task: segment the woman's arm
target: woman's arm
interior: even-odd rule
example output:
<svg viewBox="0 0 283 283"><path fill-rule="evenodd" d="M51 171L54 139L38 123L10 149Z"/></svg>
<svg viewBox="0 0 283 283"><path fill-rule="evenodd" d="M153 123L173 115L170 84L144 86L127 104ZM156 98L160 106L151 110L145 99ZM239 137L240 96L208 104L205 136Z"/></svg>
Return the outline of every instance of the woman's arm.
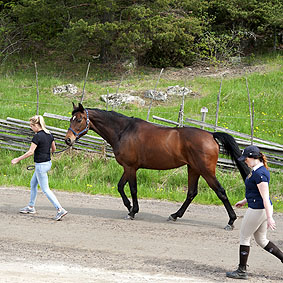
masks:
<svg viewBox="0 0 283 283"><path fill-rule="evenodd" d="M269 186L267 182L262 182L257 185L262 198L266 213L267 217L267 227L272 229L270 230L272 230L276 229L276 225L274 220L273 217L273 208L270 202L269 193Z"/></svg>
<svg viewBox="0 0 283 283"><path fill-rule="evenodd" d="M33 155L35 150L37 146L36 144L32 142L30 147L28 151L24 154L21 156L17 158L15 158L10 162L13 164L15 164L24 159L29 157Z"/></svg>
<svg viewBox="0 0 283 283"><path fill-rule="evenodd" d="M51 150L53 154L56 150L56 145L54 140L53 140L51 146Z"/></svg>

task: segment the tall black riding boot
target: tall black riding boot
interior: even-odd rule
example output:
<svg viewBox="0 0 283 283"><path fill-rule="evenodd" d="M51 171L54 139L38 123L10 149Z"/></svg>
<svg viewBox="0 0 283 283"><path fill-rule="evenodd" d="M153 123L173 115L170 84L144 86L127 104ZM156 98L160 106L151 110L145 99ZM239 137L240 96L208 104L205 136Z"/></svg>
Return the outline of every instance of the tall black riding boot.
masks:
<svg viewBox="0 0 283 283"><path fill-rule="evenodd" d="M283 254L282 252L276 245L269 241L269 242L264 248L265 250L269 252L275 256L279 259L280 259L283 264Z"/></svg>
<svg viewBox="0 0 283 283"><path fill-rule="evenodd" d="M240 259L240 263L237 270L236 270L232 272L227 272L226 275L227 277L237 279L248 279L248 276L246 270L247 262L249 254L250 248L250 246L248 246L240 245L239 254Z"/></svg>

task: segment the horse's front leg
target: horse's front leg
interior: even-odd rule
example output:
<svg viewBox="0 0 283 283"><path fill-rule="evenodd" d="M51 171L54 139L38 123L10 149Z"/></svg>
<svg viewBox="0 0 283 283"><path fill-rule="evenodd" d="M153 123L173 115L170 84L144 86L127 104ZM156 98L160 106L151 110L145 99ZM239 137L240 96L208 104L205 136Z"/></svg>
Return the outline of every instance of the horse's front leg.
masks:
<svg viewBox="0 0 283 283"><path fill-rule="evenodd" d="M124 191L124 187L128 181L127 176L126 178L125 170L118 184L118 191L120 194L122 198L124 204L127 208L129 212L133 209L132 208L131 204Z"/></svg>
<svg viewBox="0 0 283 283"><path fill-rule="evenodd" d="M133 206L128 215L130 219L134 219L136 213L138 213L139 209L138 201L137 196L137 186L136 171L135 169L131 169L130 171L129 169L129 175L128 180L130 188L132 198Z"/></svg>

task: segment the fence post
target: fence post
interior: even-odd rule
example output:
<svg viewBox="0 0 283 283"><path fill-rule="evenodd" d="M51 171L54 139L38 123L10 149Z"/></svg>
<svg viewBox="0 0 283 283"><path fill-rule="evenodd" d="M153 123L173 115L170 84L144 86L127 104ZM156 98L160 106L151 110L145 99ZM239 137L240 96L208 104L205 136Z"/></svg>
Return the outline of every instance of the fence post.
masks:
<svg viewBox="0 0 283 283"><path fill-rule="evenodd" d="M251 145L253 145L253 141L254 129L254 99L252 102L252 110L251 125Z"/></svg>
<svg viewBox="0 0 283 283"><path fill-rule="evenodd" d="M182 103L180 107L178 118L178 122L181 128L182 126L183 128L184 112L184 107L185 91L185 86L184 89L182 97Z"/></svg>
<svg viewBox="0 0 283 283"><path fill-rule="evenodd" d="M249 88L248 84L248 80L246 77L246 84L248 96L249 104L250 115L251 131L251 146L253 143L253 135L254 131L253 126L254 128L253 123L253 115L255 114L251 112L255 110L252 110L253 105L252 107L251 105L251 101Z"/></svg>
<svg viewBox="0 0 283 283"><path fill-rule="evenodd" d="M35 64L36 81L37 96L37 109L36 114L39 115L39 93L38 82L38 78L37 65L35 61L34 65Z"/></svg>
<svg viewBox="0 0 283 283"><path fill-rule="evenodd" d="M202 107L201 110L202 116L202 120L200 121L205 122L206 114L208 112L208 108L204 107ZM204 126L201 126L201 129L204 129Z"/></svg>
<svg viewBox="0 0 283 283"><path fill-rule="evenodd" d="M219 111L220 97L222 85L223 76L221 79L221 80L219 92L217 98L217 104L216 115L215 124L215 128L214 130L215 132L218 124L218 115Z"/></svg>
<svg viewBox="0 0 283 283"><path fill-rule="evenodd" d="M106 111L108 111L109 97L109 90L107 87L107 91L106 102Z"/></svg>
<svg viewBox="0 0 283 283"><path fill-rule="evenodd" d="M165 68L162 68L157 81L153 92L153 96L155 93L155 91L159 81L162 73L164 69ZM150 104L147 115L147 122L149 119L149 117L152 104L153 100L153 99L152 97Z"/></svg>
<svg viewBox="0 0 283 283"><path fill-rule="evenodd" d="M85 78L84 84L83 88L82 95L80 103L82 103L84 98L85 88L87 79L90 66L90 62L89 61L88 65Z"/></svg>

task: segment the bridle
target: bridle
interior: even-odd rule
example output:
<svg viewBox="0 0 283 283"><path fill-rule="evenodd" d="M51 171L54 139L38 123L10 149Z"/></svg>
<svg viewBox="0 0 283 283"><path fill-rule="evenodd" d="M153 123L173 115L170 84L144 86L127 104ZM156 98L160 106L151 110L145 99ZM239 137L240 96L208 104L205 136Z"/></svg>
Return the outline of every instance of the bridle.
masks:
<svg viewBox="0 0 283 283"><path fill-rule="evenodd" d="M88 131L89 130L88 126L89 128L89 121L90 123L88 111L87 109L84 109L86 113L87 117L86 124L86 128L80 132L78 133L76 133L70 126L68 130L69 130L76 136L76 140L78 140L80 135Z"/></svg>

